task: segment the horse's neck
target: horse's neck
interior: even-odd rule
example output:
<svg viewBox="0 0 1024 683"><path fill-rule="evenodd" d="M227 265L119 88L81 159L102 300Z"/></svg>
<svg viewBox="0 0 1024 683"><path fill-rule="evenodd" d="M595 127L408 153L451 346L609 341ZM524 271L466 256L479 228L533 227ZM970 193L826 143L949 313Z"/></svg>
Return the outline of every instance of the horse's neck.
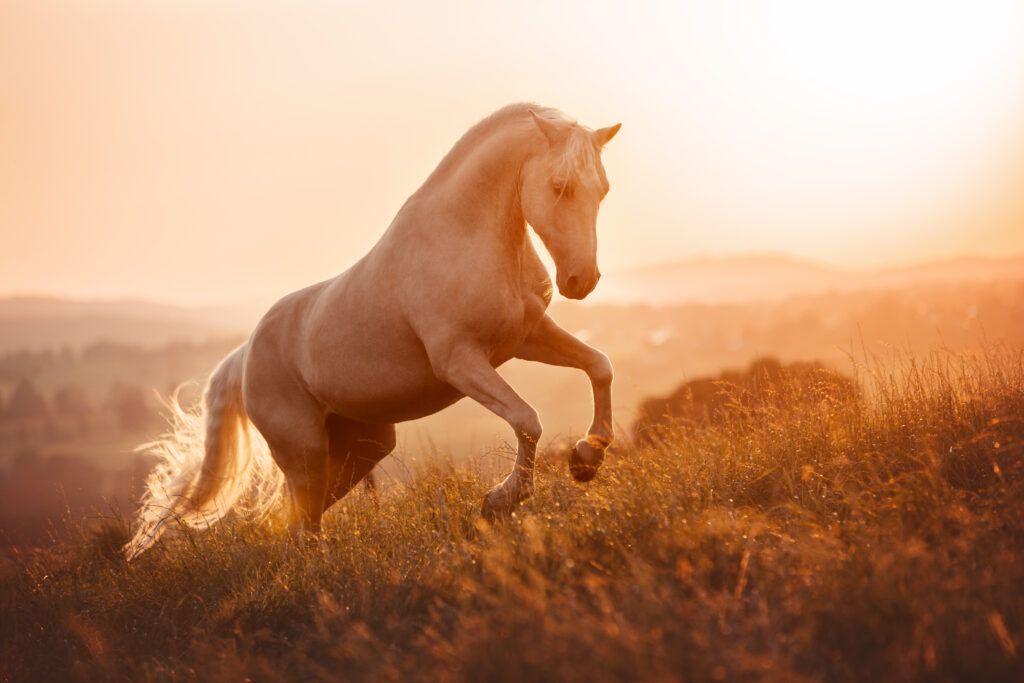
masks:
<svg viewBox="0 0 1024 683"><path fill-rule="evenodd" d="M475 239L493 239L520 245L525 235L525 222L520 200L520 173L525 162L534 151L532 145L516 138L521 136L513 129L496 131L483 139L456 162L448 166L444 173L430 179L420 190L444 199L444 203L455 210L458 220L454 228L472 234Z"/></svg>

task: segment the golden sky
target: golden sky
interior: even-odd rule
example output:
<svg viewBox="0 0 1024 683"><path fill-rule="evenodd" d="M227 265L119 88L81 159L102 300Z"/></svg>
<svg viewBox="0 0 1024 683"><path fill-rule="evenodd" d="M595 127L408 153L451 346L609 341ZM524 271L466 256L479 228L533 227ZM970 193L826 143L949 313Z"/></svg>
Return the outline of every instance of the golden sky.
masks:
<svg viewBox="0 0 1024 683"><path fill-rule="evenodd" d="M1024 2L681 2L616 4L597 2L378 2L171 0L6 0L0 4L0 294L43 293L87 297L130 296L193 304L273 297L342 271L375 242L407 195L414 191L455 140L478 119L510 101L531 100L555 106L593 127L625 124L603 155L612 187L598 223L603 271L699 255L774 250L846 267L868 267L971 254L1024 253Z"/></svg>

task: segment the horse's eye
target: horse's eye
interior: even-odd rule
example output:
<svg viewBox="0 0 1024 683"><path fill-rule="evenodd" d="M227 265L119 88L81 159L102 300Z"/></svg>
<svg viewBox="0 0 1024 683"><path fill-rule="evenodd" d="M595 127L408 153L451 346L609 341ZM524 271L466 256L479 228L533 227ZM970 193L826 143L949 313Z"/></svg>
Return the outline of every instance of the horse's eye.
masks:
<svg viewBox="0 0 1024 683"><path fill-rule="evenodd" d="M568 183L562 180L554 180L552 183L552 189L554 194L560 197L571 197L571 188Z"/></svg>

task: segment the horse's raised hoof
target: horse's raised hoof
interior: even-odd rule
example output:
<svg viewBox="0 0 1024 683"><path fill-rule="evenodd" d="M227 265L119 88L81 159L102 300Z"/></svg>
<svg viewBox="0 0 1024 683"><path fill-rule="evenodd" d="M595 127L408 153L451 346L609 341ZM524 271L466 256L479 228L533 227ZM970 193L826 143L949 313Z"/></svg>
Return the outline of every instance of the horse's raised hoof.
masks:
<svg viewBox="0 0 1024 683"><path fill-rule="evenodd" d="M604 458L605 449L592 443L585 439L580 439L570 455L569 465L571 474L577 482L588 482L594 478Z"/></svg>

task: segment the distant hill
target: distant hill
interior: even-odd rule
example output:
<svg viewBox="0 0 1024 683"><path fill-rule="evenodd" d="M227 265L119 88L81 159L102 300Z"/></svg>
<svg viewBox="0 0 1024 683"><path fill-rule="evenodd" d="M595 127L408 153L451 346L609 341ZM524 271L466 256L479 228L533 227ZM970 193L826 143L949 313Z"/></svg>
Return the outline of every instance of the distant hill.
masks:
<svg viewBox="0 0 1024 683"><path fill-rule="evenodd" d="M1002 280L1024 280L1024 255L1004 258L969 257L904 267L862 271L844 270L782 255L748 255L716 258L701 258L653 266L647 266L606 274L591 300L598 303L646 303L660 305L687 303L721 304L760 301L780 301L795 296L812 296L832 292L845 293L859 291L894 289L923 285L961 283L978 283Z"/></svg>
<svg viewBox="0 0 1024 683"><path fill-rule="evenodd" d="M864 291L896 290L921 285L981 283L1002 280L1024 281L1024 256L1001 258L967 258L873 271L846 271L782 255L749 255L698 259L608 273L586 303L675 305L680 304L737 304L763 301L780 302L792 297ZM197 341L248 334L268 306L268 302L248 302L214 307L190 308L137 300L80 300L50 297L13 297L0 300L0 353L29 349L70 347L75 350L102 340L153 348L174 341Z"/></svg>
<svg viewBox="0 0 1024 683"><path fill-rule="evenodd" d="M194 311L171 305L139 300L80 300L65 298L34 296L21 296L0 299L0 321L17 320L100 318L131 318L151 320L179 320L194 314Z"/></svg>
<svg viewBox="0 0 1024 683"><path fill-rule="evenodd" d="M0 300L0 353L29 349L68 347L78 349L102 340L147 347L161 346L173 341L204 341L212 338L241 335L250 331L265 307L254 304L200 308L189 308L137 300L79 300L48 297L13 297Z"/></svg>

